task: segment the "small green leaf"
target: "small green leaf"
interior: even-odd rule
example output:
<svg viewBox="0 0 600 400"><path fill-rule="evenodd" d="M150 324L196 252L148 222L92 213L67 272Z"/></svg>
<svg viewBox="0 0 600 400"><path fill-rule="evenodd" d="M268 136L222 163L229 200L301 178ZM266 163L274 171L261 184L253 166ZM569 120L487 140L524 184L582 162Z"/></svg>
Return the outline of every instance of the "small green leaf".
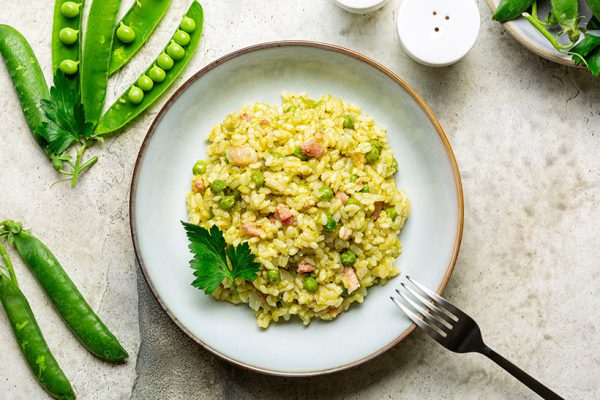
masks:
<svg viewBox="0 0 600 400"><path fill-rule="evenodd" d="M210 230L191 224L182 221L185 230L190 243L189 248L194 256L189 265L194 271L195 279L191 285L203 290L206 294L210 294L221 285L224 280L229 280L235 290L235 280L239 278L250 281L255 279L261 265L256 262L246 241L237 246L227 245L222 233L215 225L211 226Z"/></svg>

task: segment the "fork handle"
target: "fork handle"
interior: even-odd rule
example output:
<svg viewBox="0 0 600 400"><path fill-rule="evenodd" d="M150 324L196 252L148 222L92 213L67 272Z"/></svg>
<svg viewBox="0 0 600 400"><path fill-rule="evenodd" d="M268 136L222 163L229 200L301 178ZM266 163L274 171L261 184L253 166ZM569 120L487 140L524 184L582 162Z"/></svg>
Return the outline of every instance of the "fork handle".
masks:
<svg viewBox="0 0 600 400"><path fill-rule="evenodd" d="M554 392L532 377L515 365L487 346L480 352L489 358L528 387L544 399L549 400L565 400Z"/></svg>

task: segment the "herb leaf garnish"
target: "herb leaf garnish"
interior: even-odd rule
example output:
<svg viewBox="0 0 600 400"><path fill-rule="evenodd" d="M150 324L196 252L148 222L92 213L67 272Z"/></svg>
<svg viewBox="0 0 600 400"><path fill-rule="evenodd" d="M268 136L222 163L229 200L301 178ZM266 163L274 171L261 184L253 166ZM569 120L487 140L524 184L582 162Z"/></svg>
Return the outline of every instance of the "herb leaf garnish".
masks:
<svg viewBox="0 0 600 400"><path fill-rule="evenodd" d="M221 231L215 225L211 226L210 230L191 224L182 221L185 231L190 242L188 247L195 257L190 261L190 266L194 271L195 280L191 284L208 294L212 294L221 284L225 280L229 280L235 292L237 288L235 280L239 278L250 281L255 279L261 265L256 261L246 241L236 246L227 244Z"/></svg>
<svg viewBox="0 0 600 400"><path fill-rule="evenodd" d="M95 156L83 163L83 154L91 141L98 141L102 139L94 134L94 125L86 121L84 109L81 98L79 79L68 77L62 71L58 70L54 76L54 85L50 90L50 99L41 100L41 107L48 119L42 125L37 133L45 142L45 149L52 161L55 169L64 175L69 176L73 187L75 186L79 175L94 164L98 160ZM74 160L68 150L73 146L77 146Z"/></svg>

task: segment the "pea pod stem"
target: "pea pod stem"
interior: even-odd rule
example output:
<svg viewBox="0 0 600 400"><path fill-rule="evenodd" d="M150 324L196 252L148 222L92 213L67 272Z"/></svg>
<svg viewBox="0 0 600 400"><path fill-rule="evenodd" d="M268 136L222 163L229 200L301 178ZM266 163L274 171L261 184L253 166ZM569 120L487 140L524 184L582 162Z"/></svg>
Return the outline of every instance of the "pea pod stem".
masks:
<svg viewBox="0 0 600 400"><path fill-rule="evenodd" d="M10 279L14 285L18 288L18 281L16 275L15 275L13 266L9 257L4 247L0 241L0 255L1 255L4 262L5 266L9 273L10 277Z"/></svg>
<svg viewBox="0 0 600 400"><path fill-rule="evenodd" d="M540 25L545 26L551 26L552 24L545 22L540 19L538 15L537 8L537 1L534 1L532 4L531 16L536 19L539 23Z"/></svg>
<svg viewBox="0 0 600 400"><path fill-rule="evenodd" d="M532 24L552 45L555 49L562 53L565 53L565 51L573 46L573 42L566 45L561 44L555 36L545 28L541 21L528 13L525 12L521 15Z"/></svg>

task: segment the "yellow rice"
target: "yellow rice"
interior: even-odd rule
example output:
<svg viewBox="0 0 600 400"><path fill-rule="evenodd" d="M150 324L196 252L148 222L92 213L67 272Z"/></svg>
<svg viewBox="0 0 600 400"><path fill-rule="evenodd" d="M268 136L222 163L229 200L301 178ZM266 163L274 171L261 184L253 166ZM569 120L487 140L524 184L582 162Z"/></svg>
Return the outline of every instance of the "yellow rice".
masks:
<svg viewBox="0 0 600 400"><path fill-rule="evenodd" d="M392 264L401 252L399 234L409 214L409 200L404 191L398 189L394 181L397 164L387 140L386 130L375 124L372 118L361 113L360 108L326 94L315 102L304 95L283 93L280 106L261 103L246 105L228 116L210 132L206 173L193 176L192 191L186 196L190 222L208 228L214 224L222 230L226 241L236 245L246 240L262 269L254 282L239 281L237 295L226 282L212 294L216 299L236 303L247 303L254 311L260 328L267 328L271 321L288 320L295 314L307 325L314 318L330 320L349 308L350 304L364 301L369 285L382 284L400 272ZM231 190L238 190L241 196L232 209L225 211L218 206L222 195L193 186L198 180L208 187L216 179L224 180ZM361 285L349 295L342 279L343 266L339 255L350 248L357 256L353 267ZM245 167L234 166L227 157L227 148L251 146L258 155L258 161ZM326 151L322 157L303 161L292 154L298 145L315 136ZM318 282L318 289L312 293L303 288L303 275L295 271L302 260L317 267L311 274ZM325 202L319 198L317 190L323 186L329 186L335 193L342 192L358 200L361 204L344 204L335 197ZM294 217L294 223L286 226L273 216L277 204L286 204ZM372 148L372 140L377 140L382 146L380 158L372 164L366 162L365 156ZM242 223L254 222L262 231L259 237L245 236L241 230ZM254 171L261 171L265 177L265 184L257 189L249 176ZM386 208L395 208L397 216L384 210L377 219L372 218L377 202L383 202ZM266 279L266 270L276 268L281 272L281 280L273 284ZM338 222L334 233L324 231L325 216L331 216ZM343 122L346 116L354 117L354 129L344 129Z"/></svg>

